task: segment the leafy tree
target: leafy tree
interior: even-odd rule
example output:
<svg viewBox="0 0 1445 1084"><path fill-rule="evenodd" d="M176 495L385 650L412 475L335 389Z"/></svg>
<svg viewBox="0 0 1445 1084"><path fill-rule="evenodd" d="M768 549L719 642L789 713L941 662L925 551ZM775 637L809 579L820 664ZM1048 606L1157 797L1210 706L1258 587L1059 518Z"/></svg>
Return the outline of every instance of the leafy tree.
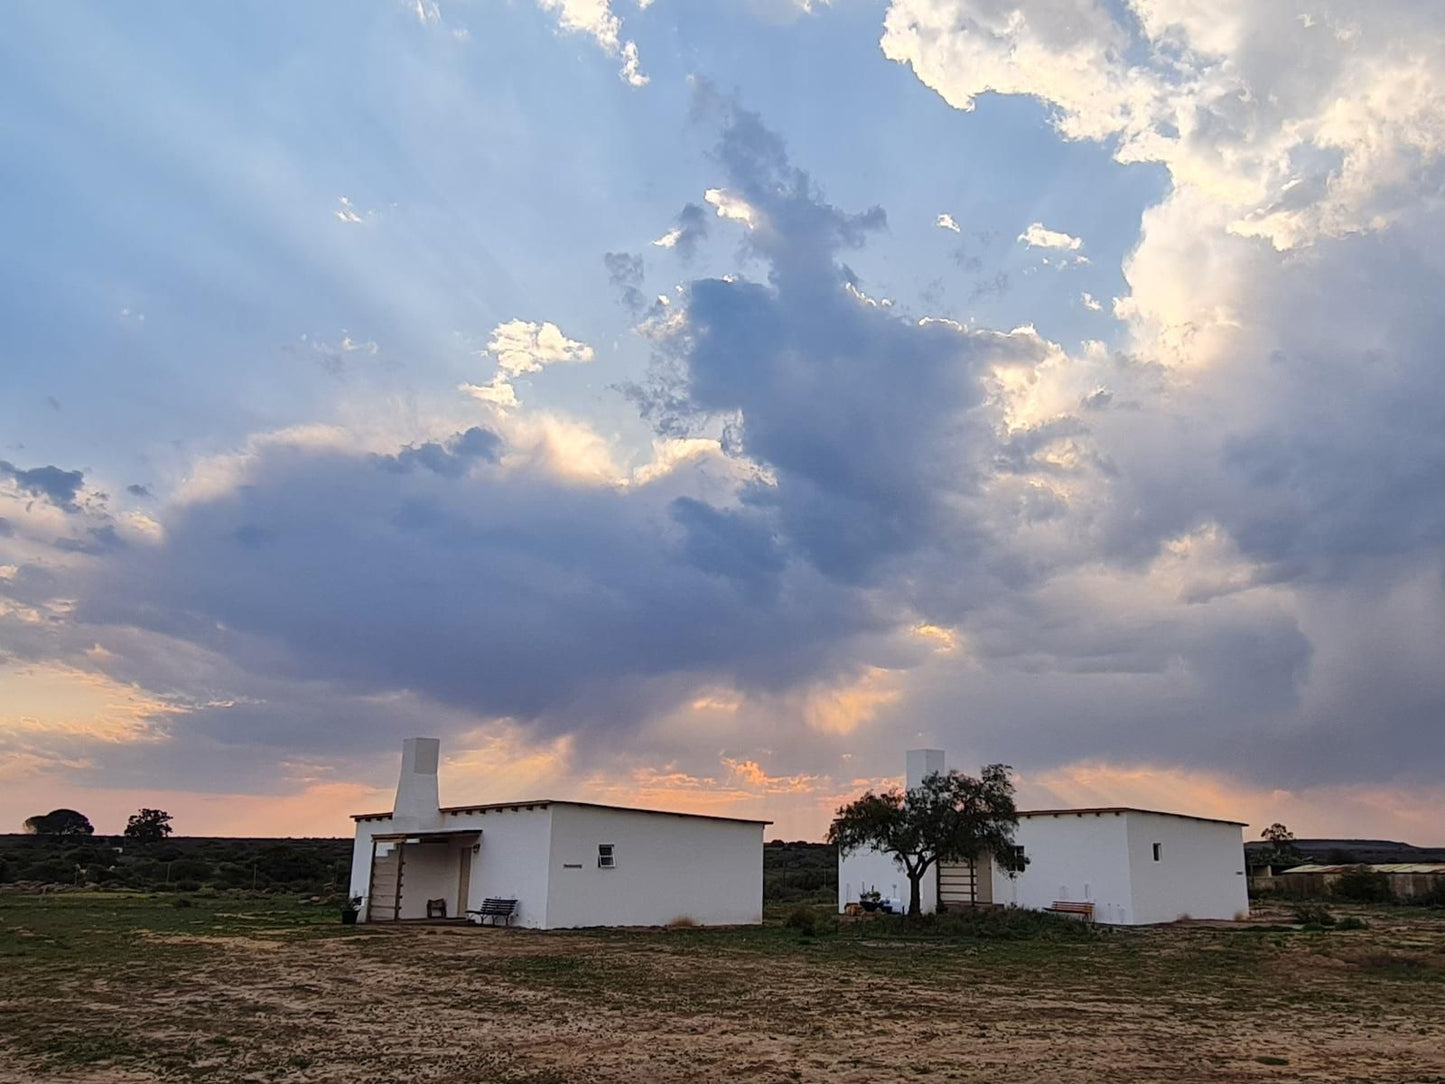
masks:
<svg viewBox="0 0 1445 1084"><path fill-rule="evenodd" d="M143 843L159 842L171 834L172 829L170 825L171 815L162 810L147 808L143 808L129 818L124 834L126 838Z"/></svg>
<svg viewBox="0 0 1445 1084"><path fill-rule="evenodd" d="M1275 822L1261 832L1261 839L1271 845L1266 849L1261 849L1251 855L1249 861L1253 867L1289 866L1298 864L1303 858L1295 847L1293 834L1283 823Z"/></svg>
<svg viewBox="0 0 1445 1084"><path fill-rule="evenodd" d="M46 814L29 817L24 822L24 831L29 834L49 836L85 836L92 835L94 831L92 824L86 816L74 810L61 808Z"/></svg>
<svg viewBox="0 0 1445 1084"><path fill-rule="evenodd" d="M1292 832L1283 824L1279 822L1275 822L1261 832L1261 838L1271 843L1278 849L1293 849L1292 844L1295 838Z"/></svg>
<svg viewBox="0 0 1445 1084"><path fill-rule="evenodd" d="M996 764L985 767L978 779L959 772L931 773L920 786L905 793L895 789L878 794L870 792L838 810L827 837L843 855L864 849L875 849L892 855L908 876L910 885L909 916L916 919L921 914L920 885L925 872L937 862L975 861L983 856L1013 854L1013 833L1018 821L1008 765Z"/></svg>

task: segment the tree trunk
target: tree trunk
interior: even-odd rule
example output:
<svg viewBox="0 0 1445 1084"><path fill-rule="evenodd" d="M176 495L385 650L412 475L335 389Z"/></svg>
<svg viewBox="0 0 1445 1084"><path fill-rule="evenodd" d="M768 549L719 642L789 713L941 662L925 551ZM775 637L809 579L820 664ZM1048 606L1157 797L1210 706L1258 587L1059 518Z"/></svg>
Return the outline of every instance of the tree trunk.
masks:
<svg viewBox="0 0 1445 1084"><path fill-rule="evenodd" d="M916 873L909 872L910 892L908 915L909 919L917 919L921 917L921 900L920 887L923 871Z"/></svg>

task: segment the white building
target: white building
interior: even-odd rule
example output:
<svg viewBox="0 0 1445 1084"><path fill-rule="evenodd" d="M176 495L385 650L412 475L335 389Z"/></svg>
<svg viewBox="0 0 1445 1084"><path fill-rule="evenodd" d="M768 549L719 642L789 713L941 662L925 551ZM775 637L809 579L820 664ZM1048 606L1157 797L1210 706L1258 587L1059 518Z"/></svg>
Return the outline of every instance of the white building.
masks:
<svg viewBox="0 0 1445 1084"><path fill-rule="evenodd" d="M1023 871L1011 877L996 861L935 866L925 874L920 894L924 912L973 904L1011 905L1035 909L1052 909L1056 904L1089 905L1096 922L1125 925L1171 922L1185 916L1197 919L1231 919L1249 913L1241 822L1122 807L1020 811L1015 840L1027 862ZM871 890L907 902L909 886L905 872L890 856L869 850L839 860L839 910ZM929 773L945 771L945 757L940 750L913 750L907 754L907 786L914 789Z"/></svg>
<svg viewBox="0 0 1445 1084"><path fill-rule="evenodd" d="M444 908L446 917L460 917L489 897L517 900L513 924L535 928L663 925L682 918L704 925L761 923L763 876L763 821L656 811L551 799L440 808L438 794L439 740L419 738L404 742L402 769L393 812L357 814L350 894L363 897L361 922L422 920Z"/></svg>

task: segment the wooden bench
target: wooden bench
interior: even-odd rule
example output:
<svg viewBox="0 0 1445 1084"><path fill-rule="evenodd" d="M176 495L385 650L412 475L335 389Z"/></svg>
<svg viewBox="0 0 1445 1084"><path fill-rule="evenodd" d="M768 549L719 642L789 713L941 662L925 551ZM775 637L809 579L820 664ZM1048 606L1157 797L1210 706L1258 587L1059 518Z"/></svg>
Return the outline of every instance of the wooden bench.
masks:
<svg viewBox="0 0 1445 1084"><path fill-rule="evenodd" d="M1094 915L1094 904L1090 902L1054 901L1048 910L1072 917L1076 916L1080 921L1092 922Z"/></svg>
<svg viewBox="0 0 1445 1084"><path fill-rule="evenodd" d="M467 915L475 915L485 923L485 919L491 917L493 926L497 918L504 918L508 927L518 901L514 899L486 898L480 908L466 911Z"/></svg>

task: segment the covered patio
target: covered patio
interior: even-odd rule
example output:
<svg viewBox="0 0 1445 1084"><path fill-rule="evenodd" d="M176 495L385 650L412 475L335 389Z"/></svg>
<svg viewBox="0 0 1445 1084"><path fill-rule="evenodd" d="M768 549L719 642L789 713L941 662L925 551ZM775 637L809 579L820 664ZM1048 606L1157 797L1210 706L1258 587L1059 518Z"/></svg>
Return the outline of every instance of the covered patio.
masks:
<svg viewBox="0 0 1445 1084"><path fill-rule="evenodd" d="M362 916L364 922L390 922L465 921L468 906L473 857L480 851L482 833L479 829L379 834L372 837L369 885Z"/></svg>

